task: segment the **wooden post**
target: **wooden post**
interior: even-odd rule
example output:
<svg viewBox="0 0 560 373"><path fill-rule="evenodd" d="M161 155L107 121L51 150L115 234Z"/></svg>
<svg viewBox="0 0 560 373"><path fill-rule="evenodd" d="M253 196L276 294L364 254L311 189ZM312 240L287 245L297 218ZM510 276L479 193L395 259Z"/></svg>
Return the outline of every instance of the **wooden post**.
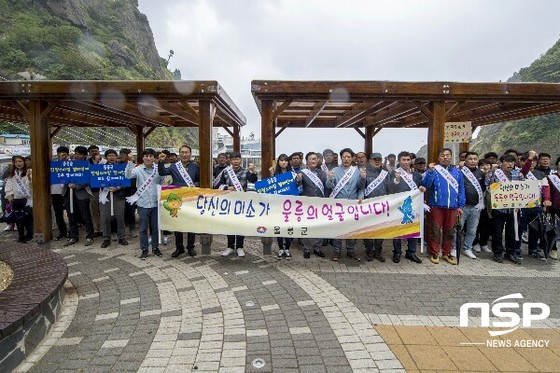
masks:
<svg viewBox="0 0 560 373"><path fill-rule="evenodd" d="M367 126L365 129L365 142L364 151L366 154L367 159L369 159L369 157L373 151L373 147L374 127L372 126Z"/></svg>
<svg viewBox="0 0 560 373"><path fill-rule="evenodd" d="M200 172L200 187L205 188L212 188L213 182L212 153L212 135L214 115L213 105L211 101L207 100L201 100L199 103L199 144ZM212 235L206 234L201 234L200 237L201 251L203 255L210 255L211 253Z"/></svg>
<svg viewBox="0 0 560 373"><path fill-rule="evenodd" d="M433 121L428 129L428 158L427 163L431 163L433 162L437 163L439 150L443 147L444 143L444 135L445 113L445 102L433 102Z"/></svg>
<svg viewBox="0 0 560 373"><path fill-rule="evenodd" d="M269 169L272 165L275 154L274 155L275 133L273 111L273 101L269 100L263 100L261 108L261 173L261 177L268 175ZM262 238L263 248L263 255L269 255L272 253L272 238Z"/></svg>
<svg viewBox="0 0 560 373"><path fill-rule="evenodd" d="M52 148L50 136L50 124L45 120L47 105L45 101L34 100L29 103L29 120L30 136L32 171L33 207L33 219L35 238L38 244L45 244L52 240L52 227L51 204L50 181L50 162L52 155Z"/></svg>
<svg viewBox="0 0 560 373"><path fill-rule="evenodd" d="M144 127L138 125L137 124L135 133L136 137L137 160L137 163L141 163L143 162L142 155L142 151L144 150L145 146Z"/></svg>
<svg viewBox="0 0 560 373"><path fill-rule="evenodd" d="M469 151L469 145L471 145L467 142L468 143L460 143L459 146L459 152Z"/></svg>
<svg viewBox="0 0 560 373"><path fill-rule="evenodd" d="M240 152L241 152L240 135L240 128L238 125L234 125L233 128L233 151Z"/></svg>

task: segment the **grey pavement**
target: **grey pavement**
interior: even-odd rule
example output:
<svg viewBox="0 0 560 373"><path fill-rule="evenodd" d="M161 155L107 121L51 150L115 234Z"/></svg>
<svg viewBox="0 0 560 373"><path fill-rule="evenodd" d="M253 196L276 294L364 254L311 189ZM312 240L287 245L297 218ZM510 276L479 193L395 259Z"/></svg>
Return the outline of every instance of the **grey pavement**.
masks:
<svg viewBox="0 0 560 373"><path fill-rule="evenodd" d="M547 302L552 310L550 318L538 325L545 328L559 328L558 262L546 264L526 257L521 266L493 263L488 255L476 260L464 258L458 267L443 263L434 266L427 259L420 265L404 259L397 265L390 261L390 241L385 242L386 263L342 260L334 262L314 256L306 261L299 246L295 241L292 250L293 260L279 260L272 256L263 258L260 239L246 238L246 258L223 258L219 255L225 247L225 236L214 236L212 256L170 258L174 243L160 247L164 254L163 258L151 256L145 261L140 260L137 238L128 246L119 246L115 241L106 249L100 249L101 238L87 248L82 243L62 248L62 242L53 242L51 248L63 257L70 269L63 311L48 337L20 367L17 371L46 372L82 371L88 372L125 371L160 372L210 371L215 372L289 372L404 371L403 366L376 330L375 325L399 325L458 326L459 306L465 302L486 302L514 292L521 292L528 301ZM1 239L14 239L13 234L4 234ZM363 255L363 246L360 242L357 253ZM329 245L325 250L328 255L333 251Z"/></svg>

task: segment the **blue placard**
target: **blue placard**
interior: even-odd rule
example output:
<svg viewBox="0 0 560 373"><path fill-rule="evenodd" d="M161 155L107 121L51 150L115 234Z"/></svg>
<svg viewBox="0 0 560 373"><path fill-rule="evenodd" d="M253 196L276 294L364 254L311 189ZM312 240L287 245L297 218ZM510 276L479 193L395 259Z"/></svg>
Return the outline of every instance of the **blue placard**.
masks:
<svg viewBox="0 0 560 373"><path fill-rule="evenodd" d="M91 164L90 167L91 180L90 184L92 188L115 187L123 187L130 186L131 182L125 176L126 163L121 164Z"/></svg>
<svg viewBox="0 0 560 373"><path fill-rule="evenodd" d="M50 178L51 184L67 184L71 183L78 184L89 184L90 180L90 174L89 170L90 164L88 160L80 161L74 161L71 160L67 161L50 161Z"/></svg>
<svg viewBox="0 0 560 373"><path fill-rule="evenodd" d="M293 176L292 172L287 172L265 179L259 181L255 184L255 188L258 193L274 194L291 195L298 195L298 189Z"/></svg>

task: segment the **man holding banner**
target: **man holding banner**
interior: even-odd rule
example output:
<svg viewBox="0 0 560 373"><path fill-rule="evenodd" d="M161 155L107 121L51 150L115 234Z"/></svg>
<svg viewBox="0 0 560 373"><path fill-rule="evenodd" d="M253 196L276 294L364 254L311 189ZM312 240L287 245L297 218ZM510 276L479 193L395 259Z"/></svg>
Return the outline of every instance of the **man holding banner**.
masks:
<svg viewBox="0 0 560 373"><path fill-rule="evenodd" d="M518 255L521 251L521 242L520 237L516 237L516 232L519 233L519 210L516 208L505 208L501 209L492 209L492 215L494 224L492 232L492 249L494 256L494 261L502 264L504 257L504 247L502 241L504 228L505 226L505 259L516 264L521 264ZM487 189L494 183L513 181L521 181L525 179L519 171L515 169L515 164L517 160L516 156L510 154L506 154L501 157L501 162L500 167L495 170L488 173L485 181Z"/></svg>
<svg viewBox="0 0 560 373"><path fill-rule="evenodd" d="M125 197L123 187L117 186L104 186L99 191L99 208L101 220L101 225L104 239L101 248L107 248L111 243L111 234L112 232L111 225L113 215L116 218L118 243L125 246L129 244L126 239L124 216L125 206ZM117 165L117 161L118 153L113 149L107 149L105 153L106 164L100 166L108 168L111 172L111 168ZM126 165L121 165L123 171Z"/></svg>
<svg viewBox="0 0 560 373"><path fill-rule="evenodd" d="M241 192L247 190L247 183L254 183L258 180L255 167L253 163L250 163L248 169L243 168L241 165L241 154L238 152L232 152L230 155L231 166L227 167L222 174L218 185L218 189L225 190L229 190ZM238 257L244 257L245 255L243 248L244 244L244 236L240 235L227 235L227 247L221 255L222 257L226 257L230 255L236 250Z"/></svg>
<svg viewBox="0 0 560 373"><path fill-rule="evenodd" d="M458 218L462 218L462 209L465 204L465 194L463 174L460 170L451 164L452 152L450 148L443 148L439 151L438 160L438 164L430 163L426 172L423 178L422 185L429 190L430 222L428 238L428 242L430 253L430 261L435 264L439 264L439 253L441 248L442 255L442 259L453 265L457 264L456 258L451 255L455 226Z"/></svg>
<svg viewBox="0 0 560 373"><path fill-rule="evenodd" d="M174 163L168 168L165 167L163 159L158 162L158 171L160 176L172 175L171 176L173 180L171 185L177 186L198 187L199 185L199 166L190 160L192 151L191 147L187 145L182 145L179 150L180 161ZM175 258L186 252L183 242L183 232L178 232L174 232L175 238L175 244L176 250L172 253L172 257ZM194 248L196 235L188 231L187 236L187 246L188 254L193 257L197 254Z"/></svg>
<svg viewBox="0 0 560 373"><path fill-rule="evenodd" d="M307 168L302 170L297 176L297 181L298 185L302 186L302 196L324 198L325 194L326 172L318 168L318 158L317 153L313 152L306 153L306 162ZM325 257L325 254L321 250L323 238L304 238L302 240L304 248L304 258L309 259L311 255L311 252L320 257Z"/></svg>
<svg viewBox="0 0 560 373"><path fill-rule="evenodd" d="M340 151L342 165L335 168L328 172L328 176L326 186L332 190L329 198L358 200L358 204L363 200L366 175L365 170L360 170L356 167L352 165L352 161L355 154L350 148L345 148ZM346 239L347 257L354 260L358 261L361 259L355 255L355 239ZM342 239L333 239L334 254L331 260L338 261L341 256Z"/></svg>

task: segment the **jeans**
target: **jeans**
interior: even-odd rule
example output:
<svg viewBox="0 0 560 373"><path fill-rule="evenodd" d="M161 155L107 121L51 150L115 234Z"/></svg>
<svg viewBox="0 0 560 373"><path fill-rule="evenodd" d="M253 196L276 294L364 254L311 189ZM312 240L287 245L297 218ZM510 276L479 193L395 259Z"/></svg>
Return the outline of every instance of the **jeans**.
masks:
<svg viewBox="0 0 560 373"><path fill-rule="evenodd" d="M465 205L463 209L462 222L461 221L462 229L466 232L465 236L463 248L465 251L472 250L474 239L475 241L479 221L480 217L480 212L475 206Z"/></svg>
<svg viewBox="0 0 560 373"><path fill-rule="evenodd" d="M347 239L345 240L346 244L347 254L353 254L355 250L354 249L355 244L356 240L354 239ZM333 239L333 242L334 252L339 253L341 252L342 242L343 240L339 239Z"/></svg>
<svg viewBox="0 0 560 373"><path fill-rule="evenodd" d="M407 244L407 254L416 254L417 240L416 238L408 238L407 240L406 238ZM402 241L404 241L404 239L393 239L393 255L396 256L401 256L402 250L401 245L402 247Z"/></svg>
<svg viewBox="0 0 560 373"><path fill-rule="evenodd" d="M137 207L139 218L139 227L140 245L142 251L148 251L149 240L148 239L148 228L150 228L152 245L152 249L154 250L158 249L159 232L158 221L158 211L157 207L149 208Z"/></svg>

